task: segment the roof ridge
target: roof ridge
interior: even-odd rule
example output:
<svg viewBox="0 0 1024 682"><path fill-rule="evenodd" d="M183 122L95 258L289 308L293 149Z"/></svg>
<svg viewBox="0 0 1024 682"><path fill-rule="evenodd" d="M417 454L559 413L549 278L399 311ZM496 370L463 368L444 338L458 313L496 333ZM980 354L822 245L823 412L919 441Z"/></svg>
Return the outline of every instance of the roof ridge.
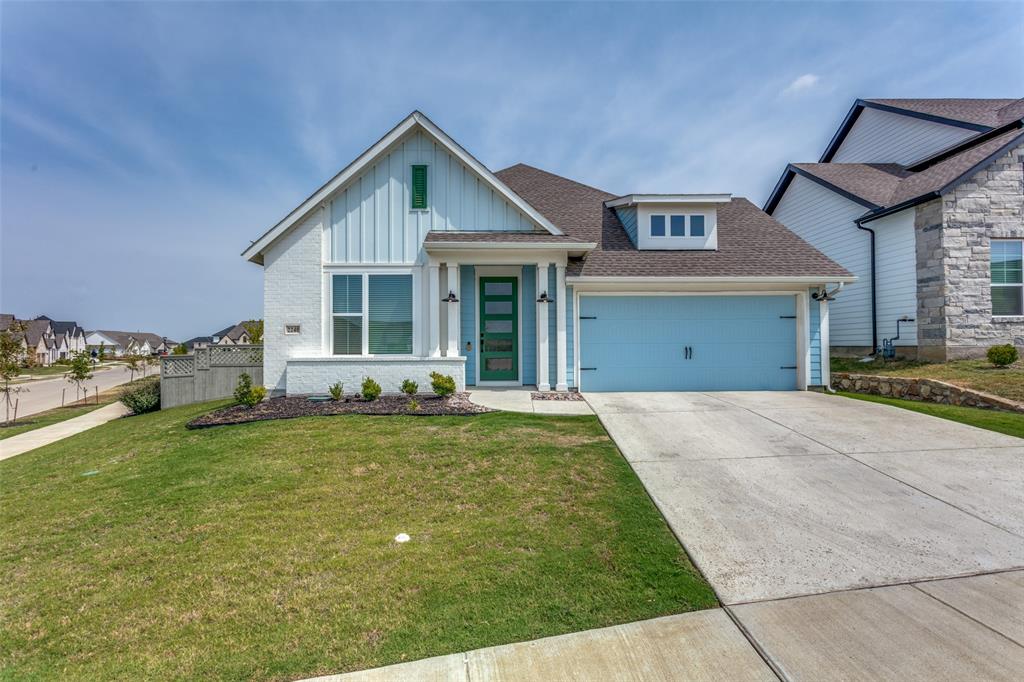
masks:
<svg viewBox="0 0 1024 682"><path fill-rule="evenodd" d="M496 175L520 167L548 175L573 184L614 197L617 196L612 193L602 189L592 186L553 172L521 162L512 165L494 172Z"/></svg>

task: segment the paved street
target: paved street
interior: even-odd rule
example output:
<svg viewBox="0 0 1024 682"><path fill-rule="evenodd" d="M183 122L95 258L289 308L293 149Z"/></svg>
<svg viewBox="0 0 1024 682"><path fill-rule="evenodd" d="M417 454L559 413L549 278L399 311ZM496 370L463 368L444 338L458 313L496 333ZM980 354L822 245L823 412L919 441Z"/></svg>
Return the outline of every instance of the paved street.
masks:
<svg viewBox="0 0 1024 682"><path fill-rule="evenodd" d="M19 385L24 389L14 397L19 401L18 418L60 407L61 403L62 390L66 391L65 400L69 403L75 401L75 386L65 380L62 375L55 378L28 382ZM128 382L131 377L130 372L122 366L94 370L94 378L86 382L90 398L94 397L97 387L101 393L108 389ZM159 373L159 367L147 367L147 374ZM136 372L136 377L142 376Z"/></svg>

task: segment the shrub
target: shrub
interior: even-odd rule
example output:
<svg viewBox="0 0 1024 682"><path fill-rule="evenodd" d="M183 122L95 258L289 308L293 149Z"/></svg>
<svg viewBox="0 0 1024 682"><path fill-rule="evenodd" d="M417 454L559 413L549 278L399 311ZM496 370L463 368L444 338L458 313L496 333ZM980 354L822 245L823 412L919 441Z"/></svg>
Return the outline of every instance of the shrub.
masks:
<svg viewBox="0 0 1024 682"><path fill-rule="evenodd" d="M140 414L160 410L160 384L159 377L153 376L128 385L122 389L119 400L134 414Z"/></svg>
<svg viewBox="0 0 1024 682"><path fill-rule="evenodd" d="M455 393L456 389L455 380L449 375L443 375L437 372L431 372L431 383L434 393L440 397L445 398Z"/></svg>
<svg viewBox="0 0 1024 682"><path fill-rule="evenodd" d="M1019 355L1017 349L1011 344L1005 344L1003 345L997 345L990 347L987 351L987 359L994 365L1000 367L1004 367L1012 364L1018 360Z"/></svg>
<svg viewBox="0 0 1024 682"><path fill-rule="evenodd" d="M382 392L381 386L371 378L367 377L363 381L361 389L361 394L364 399L368 401L373 401L379 398Z"/></svg>
<svg viewBox="0 0 1024 682"><path fill-rule="evenodd" d="M413 399L408 402L408 408L412 411L418 411L421 409L420 405L418 401Z"/></svg>
<svg viewBox="0 0 1024 682"><path fill-rule="evenodd" d="M402 383L401 387L401 391L407 395L411 396L415 395L418 391L418 384L410 379L405 379Z"/></svg>
<svg viewBox="0 0 1024 682"><path fill-rule="evenodd" d="M266 396L266 389L262 386L254 386L251 378L249 374L243 373L239 378L238 384L234 392L234 397L237 402L248 407L252 407L260 403Z"/></svg>
<svg viewBox="0 0 1024 682"><path fill-rule="evenodd" d="M338 401L342 400L343 394L343 385L341 382L337 382L329 387L329 393L331 397L334 401Z"/></svg>

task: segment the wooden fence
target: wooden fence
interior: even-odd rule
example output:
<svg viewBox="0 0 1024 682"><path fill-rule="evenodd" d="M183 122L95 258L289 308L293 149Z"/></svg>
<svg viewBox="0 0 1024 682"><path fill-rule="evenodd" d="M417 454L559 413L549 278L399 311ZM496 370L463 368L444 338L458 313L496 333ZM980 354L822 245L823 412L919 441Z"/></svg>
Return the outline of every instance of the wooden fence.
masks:
<svg viewBox="0 0 1024 682"><path fill-rule="evenodd" d="M263 347L259 345L236 345L232 346L213 346L197 349L190 355L168 355L161 358L161 409L232 396L242 373L249 373L254 385L263 385Z"/></svg>

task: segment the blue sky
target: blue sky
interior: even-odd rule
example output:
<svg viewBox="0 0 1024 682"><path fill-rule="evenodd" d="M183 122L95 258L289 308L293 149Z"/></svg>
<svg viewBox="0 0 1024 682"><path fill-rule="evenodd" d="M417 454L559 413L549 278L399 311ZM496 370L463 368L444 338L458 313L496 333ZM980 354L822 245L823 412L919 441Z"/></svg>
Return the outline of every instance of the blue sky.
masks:
<svg viewBox="0 0 1024 682"><path fill-rule="evenodd" d="M762 203L787 161L815 160L855 97L1018 97L1024 95L1024 4L974 3L480 4L61 4L4 2L0 15L0 309L23 316L43 313L96 328L152 331L179 339L204 334L262 312L261 269L240 259L242 249L413 109L419 108L493 170L521 161L615 192L731 192Z"/></svg>

